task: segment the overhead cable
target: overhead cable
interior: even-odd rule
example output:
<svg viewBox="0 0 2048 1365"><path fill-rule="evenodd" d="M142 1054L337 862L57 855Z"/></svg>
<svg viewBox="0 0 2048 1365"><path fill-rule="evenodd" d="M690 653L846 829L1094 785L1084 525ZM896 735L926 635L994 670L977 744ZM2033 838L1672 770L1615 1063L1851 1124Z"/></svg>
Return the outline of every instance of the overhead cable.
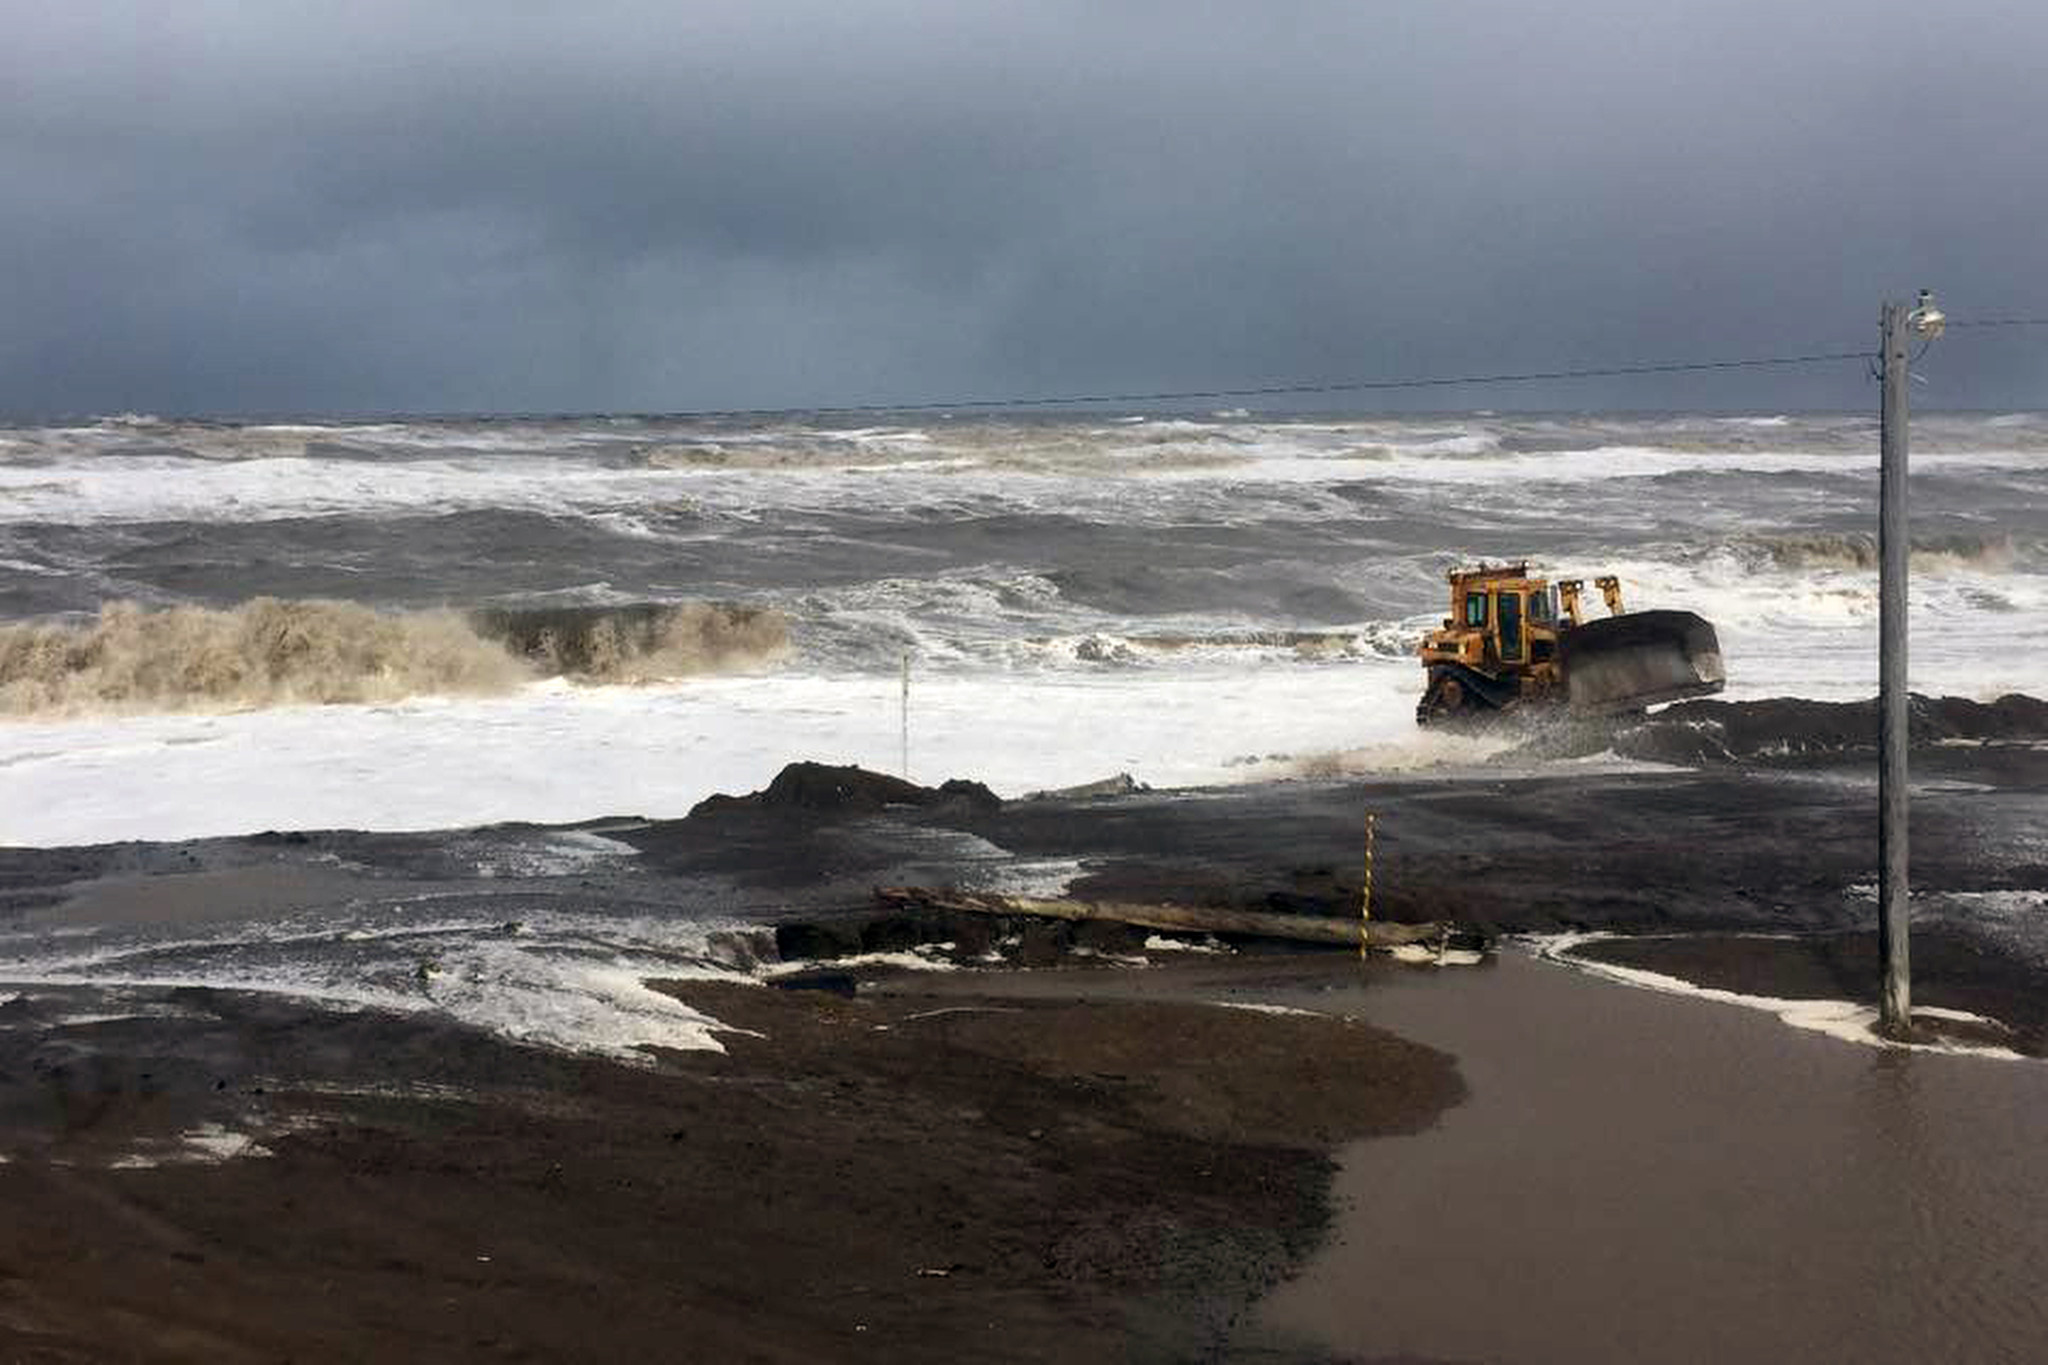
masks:
<svg viewBox="0 0 2048 1365"><path fill-rule="evenodd" d="M1693 361L1653 362L1540 371L1286 383L1245 387L1146 392L1118 392L1029 397L983 398L892 403L874 402L830 405L683 410L668 415L693 418L760 418L846 414L880 414L963 410L1005 410L1115 404L1134 405L1544 382L1599 378L1791 367L1853 361L1875 362L1875 352L1864 348L1777 356ZM2048 317L2012 317L1946 321L1949 329L2048 327Z"/></svg>
<svg viewBox="0 0 2048 1365"><path fill-rule="evenodd" d="M2048 326L2048 317L2017 317L2013 318L1981 319L1976 321L1948 319L1946 325L1949 329L1964 328L2000 328Z"/></svg>
<svg viewBox="0 0 2048 1365"><path fill-rule="evenodd" d="M1665 362L1527 372L1293 383L1238 388L883 403L870 403L770 408L699 409L670 414L681 417L739 418L856 413L889 413L975 409L1012 409L1101 404L1141 404L1414 389L1678 373L1785 367L1869 359L1871 351L1864 349L1795 355L1699 361Z"/></svg>

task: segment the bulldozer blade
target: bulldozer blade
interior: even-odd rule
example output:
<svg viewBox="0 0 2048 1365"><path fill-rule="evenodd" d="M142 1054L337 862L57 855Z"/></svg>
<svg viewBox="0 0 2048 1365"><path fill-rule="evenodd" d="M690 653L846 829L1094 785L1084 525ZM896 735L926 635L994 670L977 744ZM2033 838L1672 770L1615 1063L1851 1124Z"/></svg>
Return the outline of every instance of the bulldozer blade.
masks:
<svg viewBox="0 0 2048 1365"><path fill-rule="evenodd" d="M1680 698L1702 696L1721 691L1725 684L1725 672L1715 627L1696 613L1672 610L1654 610L1601 618L1576 627L1562 635L1559 652L1570 707L1577 712L1598 713L1633 709Z"/></svg>

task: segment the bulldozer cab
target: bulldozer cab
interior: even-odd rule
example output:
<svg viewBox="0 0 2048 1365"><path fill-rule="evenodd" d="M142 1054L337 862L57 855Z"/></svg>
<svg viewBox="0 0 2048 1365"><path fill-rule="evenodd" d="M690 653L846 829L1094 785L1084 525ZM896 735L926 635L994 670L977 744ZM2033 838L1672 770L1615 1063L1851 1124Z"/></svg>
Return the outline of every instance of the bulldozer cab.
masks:
<svg viewBox="0 0 2048 1365"><path fill-rule="evenodd" d="M1547 659L1554 648L1556 615L1550 586L1545 580L1528 577L1524 564L1453 574L1454 615L1432 639L1452 646L1453 653L1492 665L1524 665Z"/></svg>

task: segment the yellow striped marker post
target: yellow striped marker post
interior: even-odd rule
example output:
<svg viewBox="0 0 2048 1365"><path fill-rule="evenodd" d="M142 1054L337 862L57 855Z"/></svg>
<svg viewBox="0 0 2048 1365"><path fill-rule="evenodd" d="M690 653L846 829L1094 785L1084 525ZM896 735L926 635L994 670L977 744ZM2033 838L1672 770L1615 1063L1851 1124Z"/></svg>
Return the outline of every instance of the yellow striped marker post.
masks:
<svg viewBox="0 0 2048 1365"><path fill-rule="evenodd" d="M1359 955L1362 962L1367 957L1372 886L1375 828L1375 815L1367 812L1365 828L1363 880L1361 894L1359 945Z"/></svg>

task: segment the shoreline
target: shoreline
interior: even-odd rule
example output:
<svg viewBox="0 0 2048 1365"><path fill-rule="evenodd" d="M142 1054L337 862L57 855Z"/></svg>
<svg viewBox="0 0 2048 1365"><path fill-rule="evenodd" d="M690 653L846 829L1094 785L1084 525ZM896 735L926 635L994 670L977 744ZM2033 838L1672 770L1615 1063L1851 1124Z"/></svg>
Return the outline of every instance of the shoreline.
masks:
<svg viewBox="0 0 2048 1365"><path fill-rule="evenodd" d="M1578 957L1755 997L1855 1002L1875 995L1865 882L1876 850L1867 773L1804 763L1447 780L1329 780L1191 792L1103 791L1003 802L969 781L923 788L875 775L798 764L763 793L709 803L686 818L393 834L310 830L178 843L0 850L0 1190L18 1214L0 1240L0 1335L39 1359L266 1360L293 1353L406 1359L615 1358L622 1352L742 1359L1331 1359L1328 1348L1245 1335L1276 1286L1306 1282L1356 1231L1351 1173L1389 1153L1429 1153L1546 1047L1540 1014L1514 1024L1521 958L1442 970L1240 943L1229 954L1189 954L1122 925L963 921L878 909L874 887L931 883L1313 915L1355 913L1359 823L1375 811L1381 840L1374 913L1402 923L1452 918L1495 936L1585 935ZM1916 804L1916 1005L1990 1015L2009 1030L1974 1042L2048 1055L2048 870L2038 861L2048 759L2038 747L1948 747ZM1711 1001L1655 996L1587 978L1558 996L1708 1037L1747 1035L1762 1074L1834 1043ZM1515 1123L1565 1121L1540 1098L1511 1126L1458 1139L1514 1170ZM1402 1000L1463 1000L1461 1019L1409 1035ZM1550 1061L1560 1091L1598 1093L1600 1078L1569 1051ZM1693 1102L1675 1093L1655 1141L1677 1142ZM1977 1065L1878 1047L1870 1065ZM970 969L905 973L892 960Z"/></svg>

